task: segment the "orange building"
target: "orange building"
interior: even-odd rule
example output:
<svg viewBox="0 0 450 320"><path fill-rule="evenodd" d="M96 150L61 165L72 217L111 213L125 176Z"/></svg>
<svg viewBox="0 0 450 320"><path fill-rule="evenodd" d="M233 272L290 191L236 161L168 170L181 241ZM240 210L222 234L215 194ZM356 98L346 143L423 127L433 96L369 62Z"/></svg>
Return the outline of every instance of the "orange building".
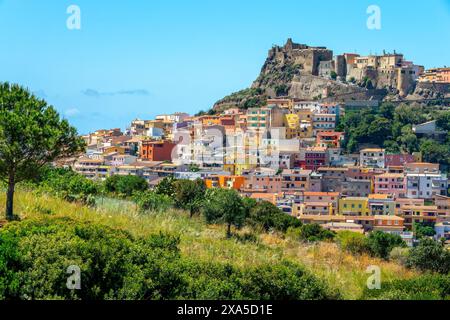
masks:
<svg viewBox="0 0 450 320"><path fill-rule="evenodd" d="M205 183L208 189L209 188L222 188L239 190L243 187L244 187L245 182L245 178L242 176L230 176L219 175L215 176L211 176L205 179Z"/></svg>
<svg viewBox="0 0 450 320"><path fill-rule="evenodd" d="M339 148L344 137L343 133L339 132L319 132L317 135L317 140L316 142L319 147Z"/></svg>
<svg viewBox="0 0 450 320"><path fill-rule="evenodd" d="M140 157L142 160L153 161L172 161L172 152L176 145L175 143L168 141L143 141L141 147L140 153Z"/></svg>

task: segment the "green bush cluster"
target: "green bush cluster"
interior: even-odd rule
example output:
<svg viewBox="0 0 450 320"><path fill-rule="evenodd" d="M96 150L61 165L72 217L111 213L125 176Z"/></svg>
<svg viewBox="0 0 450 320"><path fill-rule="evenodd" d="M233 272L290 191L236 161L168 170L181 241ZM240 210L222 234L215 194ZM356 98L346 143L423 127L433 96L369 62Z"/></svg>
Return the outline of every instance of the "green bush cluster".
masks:
<svg viewBox="0 0 450 320"><path fill-rule="evenodd" d="M372 232L367 236L349 231L338 232L337 238L337 242L341 247L344 250L356 255L363 254L368 254L374 257L380 258L388 260L391 252L395 248L405 248L406 244L399 235L386 233L385 232L377 231Z"/></svg>
<svg viewBox="0 0 450 320"><path fill-rule="evenodd" d="M95 196L101 192L101 186L97 183L84 177L81 175L69 169L55 168L45 168L36 182L39 190L51 193L70 202L80 202L89 205L95 205Z"/></svg>
<svg viewBox="0 0 450 320"><path fill-rule="evenodd" d="M135 193L144 191L148 189L148 185L145 179L141 177L133 175L127 175L123 176L119 175L114 175L107 178L104 183L105 188L107 192L113 193L122 197L130 197Z"/></svg>
<svg viewBox="0 0 450 320"><path fill-rule="evenodd" d="M381 282L381 289L377 290L373 290L365 289L363 296L363 299L394 300L450 300L450 275L427 274L408 280L398 280L387 282Z"/></svg>
<svg viewBox="0 0 450 320"><path fill-rule="evenodd" d="M157 234L144 238L133 237L127 232L92 223L83 223L67 218L49 219L30 220L10 224L0 231L0 299L84 299L91 300L114 299L136 299L140 300L161 299L274 299L278 300L295 299L331 299L340 297L330 291L325 284L296 264L285 262L255 266L246 269L227 264L196 261L180 256L179 237L169 234ZM71 290L67 288L67 268L74 265L79 266L81 273L81 290Z"/></svg>
<svg viewBox="0 0 450 320"><path fill-rule="evenodd" d="M335 237L336 233L332 231L324 229L320 225L316 224L306 224L299 227L290 227L287 232L287 236L298 241L309 242L328 241L332 241Z"/></svg>

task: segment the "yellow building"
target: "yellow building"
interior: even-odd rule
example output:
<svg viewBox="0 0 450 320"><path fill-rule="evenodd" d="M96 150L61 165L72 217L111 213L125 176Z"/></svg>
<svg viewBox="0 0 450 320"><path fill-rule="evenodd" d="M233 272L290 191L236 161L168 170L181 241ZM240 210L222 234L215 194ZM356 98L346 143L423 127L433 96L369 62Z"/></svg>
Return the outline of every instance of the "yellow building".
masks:
<svg viewBox="0 0 450 320"><path fill-rule="evenodd" d="M339 215L365 216L369 215L368 201L368 197L344 197L346 198L341 198L339 201Z"/></svg>
<svg viewBox="0 0 450 320"><path fill-rule="evenodd" d="M286 139L293 139L299 136L300 130L300 119L298 115L296 114L286 114L284 117L284 125L286 129Z"/></svg>

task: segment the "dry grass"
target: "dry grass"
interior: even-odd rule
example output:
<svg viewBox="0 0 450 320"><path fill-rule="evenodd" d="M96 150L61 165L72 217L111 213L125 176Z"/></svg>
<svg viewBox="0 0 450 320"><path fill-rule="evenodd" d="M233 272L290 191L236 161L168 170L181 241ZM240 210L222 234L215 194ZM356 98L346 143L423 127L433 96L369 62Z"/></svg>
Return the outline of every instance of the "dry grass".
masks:
<svg viewBox="0 0 450 320"><path fill-rule="evenodd" d="M31 192L17 191L14 211L23 219L33 218L38 219L45 216L58 217L70 217L81 220L104 224L114 228L126 230L136 236L145 236L162 231L178 234L181 240L180 247L183 255L204 261L213 261L237 265L241 267L258 265L265 263L278 262L283 259L291 260L303 265L328 283L331 288L338 290L347 299L358 299L361 295L369 275L365 271L369 265L378 265L382 271L382 281L403 278L410 278L418 274L399 265L366 256L356 257L341 251L334 243L304 244L284 238L276 234L260 234L258 243L248 242L243 243L235 239L226 239L224 226L207 226L201 217L191 219L184 212L173 210L168 212L147 214L142 215L138 213L134 204L107 200L95 209L57 199L47 195L36 195ZM0 193L0 208L5 207L5 195Z"/></svg>

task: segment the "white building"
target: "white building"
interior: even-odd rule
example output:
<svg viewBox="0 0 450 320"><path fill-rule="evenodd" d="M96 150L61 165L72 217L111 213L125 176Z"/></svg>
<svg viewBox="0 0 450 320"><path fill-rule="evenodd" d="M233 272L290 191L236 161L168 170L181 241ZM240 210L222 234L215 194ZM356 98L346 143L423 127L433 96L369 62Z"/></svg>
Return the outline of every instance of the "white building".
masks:
<svg viewBox="0 0 450 320"><path fill-rule="evenodd" d="M383 149L370 148L368 149L364 149L360 151L360 165L364 167L368 167L383 168L385 167L385 150Z"/></svg>
<svg viewBox="0 0 450 320"><path fill-rule="evenodd" d="M409 173L406 175L407 183L407 190L406 197L414 199L432 199L434 195L447 195L448 185L448 180L446 174L432 173L423 173L419 174L415 173Z"/></svg>

